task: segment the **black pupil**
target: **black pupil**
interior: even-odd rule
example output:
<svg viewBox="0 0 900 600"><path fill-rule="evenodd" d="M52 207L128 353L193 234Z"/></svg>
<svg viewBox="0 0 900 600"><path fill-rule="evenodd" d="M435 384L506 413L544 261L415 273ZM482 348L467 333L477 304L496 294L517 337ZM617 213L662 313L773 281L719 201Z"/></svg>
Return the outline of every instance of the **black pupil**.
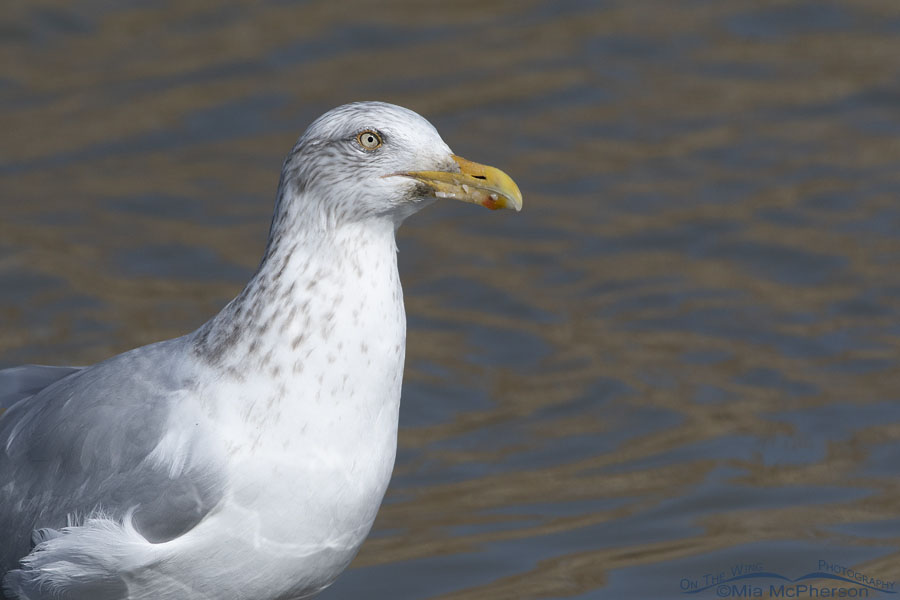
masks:
<svg viewBox="0 0 900 600"><path fill-rule="evenodd" d="M371 144L375 141L373 136L369 135L368 137L367 135L367 142Z"/></svg>

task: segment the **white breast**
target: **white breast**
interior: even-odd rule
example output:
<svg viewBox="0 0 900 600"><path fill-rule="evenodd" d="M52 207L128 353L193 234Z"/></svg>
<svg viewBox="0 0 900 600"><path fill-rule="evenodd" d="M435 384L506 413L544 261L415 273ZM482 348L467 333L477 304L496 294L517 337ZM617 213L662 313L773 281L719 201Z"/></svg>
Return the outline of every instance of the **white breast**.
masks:
<svg viewBox="0 0 900 600"><path fill-rule="evenodd" d="M242 338L233 355L239 357L240 377L221 377L204 392L209 422L221 433L229 484L225 502L195 532L198 537L213 524L218 530L207 532L230 546L248 568L297 582L299 572L307 572L297 586L327 585L349 563L371 527L389 481L395 457L398 415L405 350L405 316L391 230L389 241L355 236L348 247L337 246L333 264L292 264L290 258L271 294L278 302L259 311L259 321L275 323L258 336Z"/></svg>

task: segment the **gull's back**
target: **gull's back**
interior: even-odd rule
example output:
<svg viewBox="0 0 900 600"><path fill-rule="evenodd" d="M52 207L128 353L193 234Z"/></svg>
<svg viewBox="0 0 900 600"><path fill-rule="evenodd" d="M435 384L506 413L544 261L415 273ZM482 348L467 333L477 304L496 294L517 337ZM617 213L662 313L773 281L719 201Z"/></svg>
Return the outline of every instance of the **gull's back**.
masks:
<svg viewBox="0 0 900 600"><path fill-rule="evenodd" d="M20 400L33 396L48 386L73 373L80 371L83 367L68 367L37 365L23 365L16 367L0 370L0 415Z"/></svg>

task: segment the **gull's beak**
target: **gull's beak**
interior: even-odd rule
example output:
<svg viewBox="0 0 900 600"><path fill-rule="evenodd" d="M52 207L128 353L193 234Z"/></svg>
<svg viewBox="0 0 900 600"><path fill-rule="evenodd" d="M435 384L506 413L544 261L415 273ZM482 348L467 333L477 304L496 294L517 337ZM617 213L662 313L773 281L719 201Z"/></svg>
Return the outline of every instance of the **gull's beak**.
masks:
<svg viewBox="0 0 900 600"><path fill-rule="evenodd" d="M460 173L441 171L419 171L400 173L398 175L410 177L432 188L434 195L439 198L451 198L471 203L479 204L493 210L504 208L512 208L519 212L522 207L522 195L517 185L507 174L496 168L469 161L453 154L452 159L459 165Z"/></svg>

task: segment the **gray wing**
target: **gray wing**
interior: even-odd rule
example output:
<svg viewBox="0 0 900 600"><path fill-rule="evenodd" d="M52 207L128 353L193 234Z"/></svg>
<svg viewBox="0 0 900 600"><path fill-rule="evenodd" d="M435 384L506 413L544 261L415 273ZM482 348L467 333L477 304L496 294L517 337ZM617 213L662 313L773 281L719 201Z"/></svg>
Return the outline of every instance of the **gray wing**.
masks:
<svg viewBox="0 0 900 600"><path fill-rule="evenodd" d="M175 406L196 393L197 385L185 337L140 348L87 368L21 367L0 372L0 403L6 410L0 414L0 575L29 553L34 529L59 529L98 511L117 520L134 507L134 526L151 542L167 541L191 529L218 503L223 493L222 461L211 449L209 433L201 426L171 418ZM175 465L154 453L167 437L181 440Z"/></svg>
<svg viewBox="0 0 900 600"><path fill-rule="evenodd" d="M47 386L69 375L82 369L82 367L66 367L35 365L24 365L16 367L0 370L0 413L7 409L20 400L34 395Z"/></svg>

